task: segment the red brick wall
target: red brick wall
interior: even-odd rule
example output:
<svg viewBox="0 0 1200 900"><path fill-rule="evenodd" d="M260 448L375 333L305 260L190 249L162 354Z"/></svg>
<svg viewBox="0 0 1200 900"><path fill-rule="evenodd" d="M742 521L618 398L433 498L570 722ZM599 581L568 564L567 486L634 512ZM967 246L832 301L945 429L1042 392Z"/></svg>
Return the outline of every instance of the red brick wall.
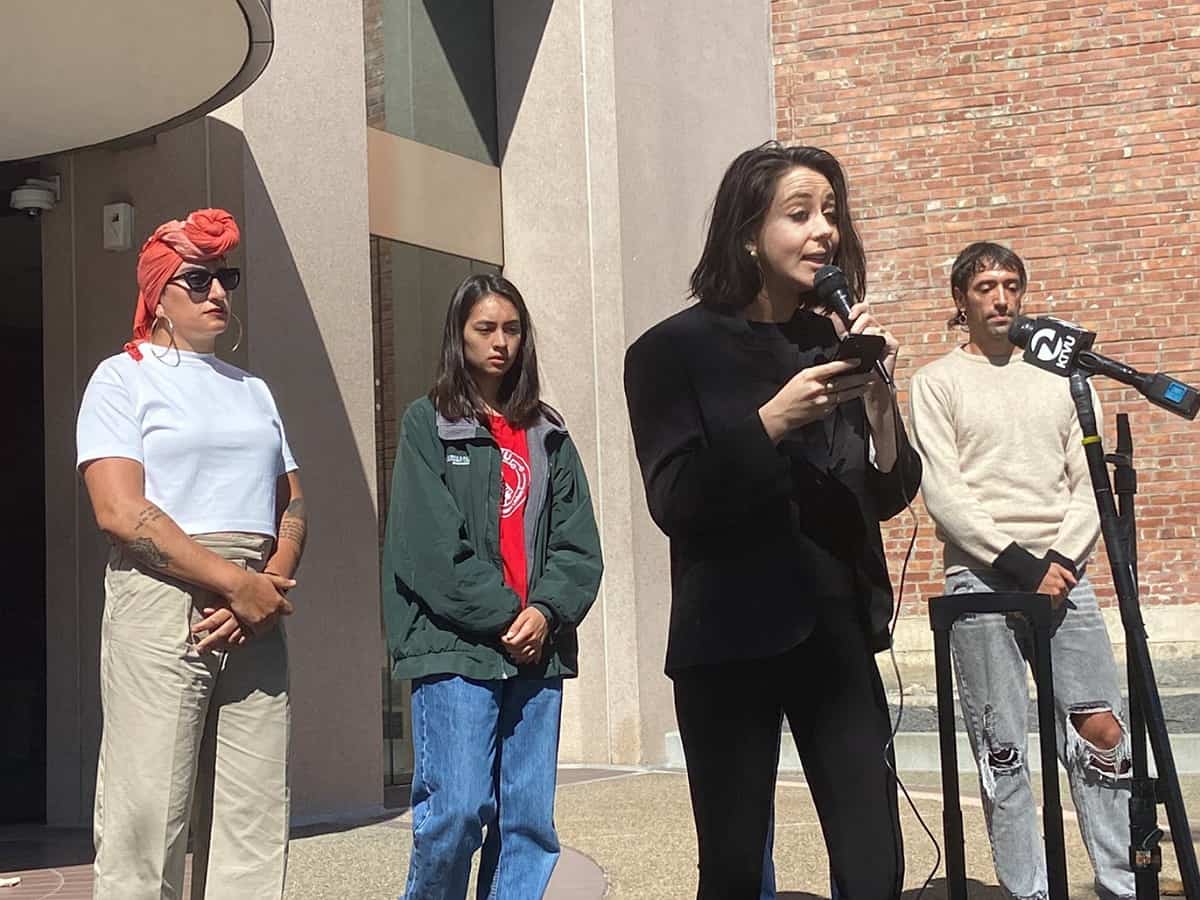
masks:
<svg viewBox="0 0 1200 900"><path fill-rule="evenodd" d="M391 255L376 236L370 236L370 253L372 281L373 347L375 370L376 399L377 495L380 543L383 543L390 492L392 466L395 458L398 424L396 419L394 394L393 301ZM363 11L366 117L367 127L386 128L383 24L384 0L363 0Z"/></svg>
<svg viewBox="0 0 1200 900"><path fill-rule="evenodd" d="M1166 370L1193 384L1200 381L1200 279L1194 257L1200 237L1200 5L1193 0L1136 0L1090 3L1074 0L910 2L774 0L771 4L779 139L827 147L847 167L853 203L867 248L871 300L904 344L899 382L907 415L906 386L914 369L949 350L960 337L944 325L953 308L948 289L949 263L972 240L992 239L1011 246L1027 261L1031 280L1025 309L1075 320L1101 335L1096 349L1145 370ZM1152 407L1131 390L1097 379L1110 435L1116 411L1131 412L1141 481L1139 504L1143 603L1200 602L1200 450L1200 427ZM921 532L906 591L905 613L919 612L925 597L941 593L940 548L922 508ZM896 580L909 531L906 518L885 530ZM1104 604L1114 602L1105 557L1091 567Z"/></svg>
<svg viewBox="0 0 1200 900"><path fill-rule="evenodd" d="M390 502L391 478L397 447L399 424L396 412L397 406L395 394L394 309L393 297L392 259L385 242L376 236L369 238L372 285L372 306L373 354L375 369L375 398L377 503L379 511L379 535L381 547L385 536L386 517Z"/></svg>
<svg viewBox="0 0 1200 900"><path fill-rule="evenodd" d="M367 123L369 127L384 128L386 124L384 77L383 0L364 0L363 8L365 85Z"/></svg>

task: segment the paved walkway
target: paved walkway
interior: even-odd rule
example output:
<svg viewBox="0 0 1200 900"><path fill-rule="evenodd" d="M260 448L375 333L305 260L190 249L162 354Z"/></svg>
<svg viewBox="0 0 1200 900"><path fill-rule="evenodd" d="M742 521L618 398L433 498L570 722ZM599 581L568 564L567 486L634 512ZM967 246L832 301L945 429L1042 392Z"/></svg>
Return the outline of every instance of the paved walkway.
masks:
<svg viewBox="0 0 1200 900"><path fill-rule="evenodd" d="M564 851L547 900L598 900L603 897L631 900L687 900L696 893L695 844L685 775L677 771L562 768L556 817ZM408 813L395 811L355 825L316 825L295 830L289 855L288 900L395 900L402 890L409 849ZM23 880L17 888L0 888L0 900L73 900L91 897L91 850L89 833L77 830L0 828L0 875L19 874ZM784 778L776 795L776 861L781 899L810 900L828 897L826 860L815 812L804 780ZM971 899L1004 900L995 883L974 777L962 778ZM935 849L910 810L902 806L907 865L905 900L914 900L935 862ZM904 778L919 812L941 840L941 797L936 775L908 774ZM1067 840L1073 900L1095 897L1090 887L1090 869L1068 803ZM1200 817L1200 777L1184 777L1185 800L1194 817ZM924 898L934 900L946 897L940 870ZM1172 849L1166 845L1167 869L1173 875Z"/></svg>

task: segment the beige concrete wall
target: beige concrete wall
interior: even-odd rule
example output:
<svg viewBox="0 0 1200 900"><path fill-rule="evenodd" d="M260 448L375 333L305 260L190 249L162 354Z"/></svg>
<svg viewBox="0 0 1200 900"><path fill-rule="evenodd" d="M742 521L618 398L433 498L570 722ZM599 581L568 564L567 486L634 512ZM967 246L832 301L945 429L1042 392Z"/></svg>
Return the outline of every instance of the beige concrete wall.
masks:
<svg viewBox="0 0 1200 900"><path fill-rule="evenodd" d="M533 310L549 398L562 409L582 452L598 507L607 568L601 601L581 630L581 677L566 694L562 748L564 760L642 763L665 759L664 734L674 728L669 686L662 672L669 601L666 543L649 521L629 434L622 385L624 348L651 324L683 306L687 276L699 253L704 214L724 167L738 151L772 136L773 111L767 1L656 5L595 0L563 5L544 1L496 7L497 62L506 273L521 287Z"/></svg>
<svg viewBox="0 0 1200 900"><path fill-rule="evenodd" d="M321 4L273 3L277 47L267 71L241 98L245 143L246 256L250 279L250 367L272 384L300 464L311 520L309 543L296 594L297 614L287 623L291 645L293 729L293 813L300 818L376 806L382 799L381 675L384 661L380 622L378 537L375 504L375 396L372 348L362 12L361 0L333 0Z"/></svg>
<svg viewBox="0 0 1200 900"><path fill-rule="evenodd" d="M497 265L503 264L499 171L493 166L406 139L372 127L368 130L369 228L373 235Z"/></svg>
<svg viewBox="0 0 1200 900"><path fill-rule="evenodd" d="M565 761L635 760L640 755L636 736L637 684L627 678L624 693L614 689L613 679L620 680L622 660L609 658L617 636L635 623L616 621L618 608L633 595L613 591L621 583L622 565L611 549L616 539L605 523L607 475L600 452L602 419L597 392L595 303L598 297L617 299L619 263L616 208L598 209L616 201L613 148L611 67L586 68L590 53L605 52L611 41L584 39L585 19L592 15L594 4L533 3L495 5L497 85L501 139L501 175L506 269L531 306L548 400L563 412L587 470L608 555L608 572L600 600L580 630L580 677L565 690L561 753ZM618 734L633 738L614 748L611 743ZM599 122L588 119L589 101ZM588 128L595 128L593 143L587 137Z"/></svg>
<svg viewBox="0 0 1200 900"><path fill-rule="evenodd" d="M136 249L156 224L207 204L227 207L242 224L243 244L233 259L246 273L233 305L247 327L242 349L225 357L265 377L276 395L299 461L313 523L289 631L293 707L292 778L293 814L300 819L378 806L382 796L381 651L374 473L374 409L360 4L343 0L314 11L298 4L274 4L277 46L270 68L248 94L213 116L161 135L151 144L118 152L92 151L47 160L44 171L64 175L64 201L43 219L47 506L48 728L48 820L59 825L90 821L100 723L97 675L105 541L95 527L87 497L74 473L74 420L83 388L97 363L128 340L135 298ZM102 205L120 199L135 205L135 250L112 254L101 249Z"/></svg>
<svg viewBox="0 0 1200 900"><path fill-rule="evenodd" d="M622 263L622 332L625 347L654 323L685 306L688 279L701 251L710 207L724 169L739 152L774 136L774 103L768 0L646 4L625 1L614 3L617 124L620 184ZM663 674L669 608L667 543L649 517L631 443L627 455L633 507L628 543L636 593L639 642L636 663L642 696L641 715L646 757L651 760L665 756L664 734L675 727L669 683Z"/></svg>

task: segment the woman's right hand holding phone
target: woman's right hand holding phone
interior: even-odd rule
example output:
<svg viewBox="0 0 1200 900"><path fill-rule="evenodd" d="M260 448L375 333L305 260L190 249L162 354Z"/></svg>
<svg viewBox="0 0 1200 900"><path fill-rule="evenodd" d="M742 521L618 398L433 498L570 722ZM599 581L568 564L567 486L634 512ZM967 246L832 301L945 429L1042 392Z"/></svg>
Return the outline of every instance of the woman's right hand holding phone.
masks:
<svg viewBox="0 0 1200 900"><path fill-rule="evenodd" d="M758 410L767 435L777 444L789 431L828 416L841 403L863 396L873 377L872 373L853 375L846 374L858 368L859 360L842 360L809 367L796 374L769 400Z"/></svg>

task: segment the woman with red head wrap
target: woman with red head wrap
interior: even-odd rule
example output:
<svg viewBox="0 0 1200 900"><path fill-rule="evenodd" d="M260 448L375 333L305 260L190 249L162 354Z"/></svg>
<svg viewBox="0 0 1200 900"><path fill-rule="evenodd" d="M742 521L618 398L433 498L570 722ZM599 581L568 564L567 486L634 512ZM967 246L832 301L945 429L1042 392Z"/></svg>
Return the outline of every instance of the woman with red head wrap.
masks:
<svg viewBox="0 0 1200 900"><path fill-rule="evenodd" d="M238 225L224 210L207 209L159 226L142 247L137 268L139 293L131 338L122 351L100 362L85 391L77 424L78 461L99 525L113 544L106 569L100 676L103 717L95 812L95 897L137 900L182 895L189 830L194 852L191 898L282 897L288 832L287 756L290 721L286 641L280 618L293 612L288 598L307 532L298 472L277 407L265 382L216 357L215 345L232 317L230 295L241 275L226 259L239 243Z"/></svg>
<svg viewBox="0 0 1200 900"><path fill-rule="evenodd" d="M135 360L141 360L140 343L152 339L155 330L164 324L170 337L175 337L176 319L186 335L187 349L193 349L191 338L196 337L207 352L212 352L216 337L224 332L230 313L226 290L232 290L241 278L238 269L215 268L239 243L240 233L232 216L223 210L208 209L195 211L184 221L173 220L160 225L144 244L139 255L137 270L139 293L133 321L133 337L124 347ZM189 271L200 272L211 270L217 276L204 291L190 292L190 282L181 283L179 292L168 292L168 285L175 284ZM204 277L198 276L192 279L200 284ZM173 317L168 310L168 305L176 312ZM219 280L220 291L213 287ZM212 316L206 321L201 317Z"/></svg>

